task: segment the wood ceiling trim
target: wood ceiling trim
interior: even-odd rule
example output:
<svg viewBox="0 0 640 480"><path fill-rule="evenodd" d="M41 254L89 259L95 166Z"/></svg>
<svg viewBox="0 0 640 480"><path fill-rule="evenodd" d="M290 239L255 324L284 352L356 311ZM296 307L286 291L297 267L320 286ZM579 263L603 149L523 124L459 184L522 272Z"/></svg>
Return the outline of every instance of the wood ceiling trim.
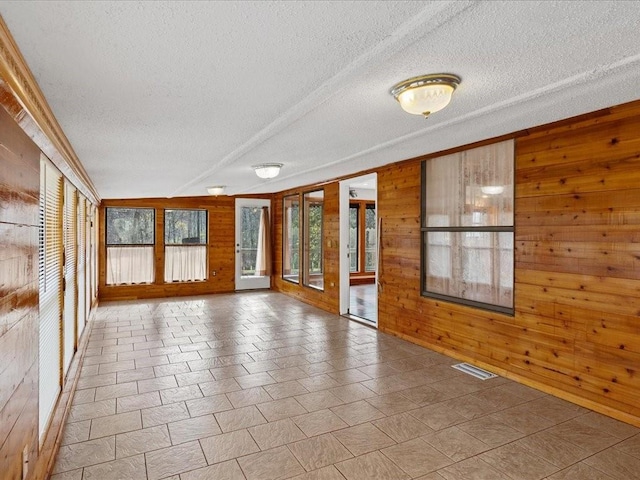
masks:
<svg viewBox="0 0 640 480"><path fill-rule="evenodd" d="M54 115L51 109L2 17L0 15L0 76L5 86L20 104L24 110L31 118L40 132L26 131L29 135L58 168L78 187L81 192L95 204L99 204L100 198L95 187ZM15 109L2 105L10 112ZM2 94L3 100L9 100Z"/></svg>

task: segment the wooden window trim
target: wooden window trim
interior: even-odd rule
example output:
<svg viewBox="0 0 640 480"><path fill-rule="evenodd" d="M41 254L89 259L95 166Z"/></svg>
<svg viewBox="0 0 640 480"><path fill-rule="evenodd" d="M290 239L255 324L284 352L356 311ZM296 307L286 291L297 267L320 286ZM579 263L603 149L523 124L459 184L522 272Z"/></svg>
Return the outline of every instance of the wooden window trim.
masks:
<svg viewBox="0 0 640 480"><path fill-rule="evenodd" d="M303 263L303 251L302 253L303 242L301 241L303 224L302 223L302 208L301 194L299 193L292 194L283 196L282 203L283 212L282 231L282 255L281 276L283 280L296 285L300 285L302 281L303 271L302 273ZM297 281L294 280L285 276L285 264L289 263L289 258L287 254L289 237L287 233L288 224L286 215L287 211L286 199L296 199L298 207L298 272Z"/></svg>
<svg viewBox="0 0 640 480"><path fill-rule="evenodd" d="M375 201L369 200L350 200L349 205L350 207L355 206L358 208L358 244L357 248L358 256L358 270L355 272L350 272L350 278L366 277L370 277L375 274L375 270L365 270L366 262L366 210L371 208L375 209Z"/></svg>

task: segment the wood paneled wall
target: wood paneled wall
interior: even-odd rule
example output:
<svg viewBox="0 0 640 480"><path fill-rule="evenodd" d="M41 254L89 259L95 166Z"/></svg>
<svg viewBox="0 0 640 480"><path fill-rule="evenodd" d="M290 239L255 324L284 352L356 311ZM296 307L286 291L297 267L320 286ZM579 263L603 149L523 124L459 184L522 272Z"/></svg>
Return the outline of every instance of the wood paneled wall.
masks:
<svg viewBox="0 0 640 480"><path fill-rule="evenodd" d="M378 168L378 216L382 219L379 310L379 329L421 344L633 424L640 426L640 100L494 140L516 137L515 315L509 316L422 297L420 293L420 238L421 162L428 157L409 160ZM324 293L282 280L282 197L303 190L292 190L276 195L274 206L274 286L277 290L334 313L338 313L338 181L325 185L326 256L325 261L327 287ZM494 142L487 140L459 150Z"/></svg>
<svg viewBox="0 0 640 480"><path fill-rule="evenodd" d="M274 263L272 284L274 289L296 298L302 301L319 307L327 311L337 313L339 309L339 185L336 181L328 184L313 186L282 192L274 196L272 204L273 216L272 222L274 226L273 233L273 259ZM300 277L300 285L282 279L283 233L283 198L288 195L324 189L323 232L324 262L324 290L322 291L302 285L302 271ZM300 206L304 198L300 194ZM302 240L302 225L300 232Z"/></svg>
<svg viewBox="0 0 640 480"><path fill-rule="evenodd" d="M106 300L141 298L151 298L194 295L235 291L235 197L226 196L218 197L188 197L169 199L158 198L152 199L104 200L100 207L99 252L99 298ZM156 283L152 285L106 285L106 268L105 225L106 217L104 213L106 207L144 207L156 209L156 235L155 258ZM164 239L162 227L163 213L164 209L203 209L208 211L208 233L209 237L208 258L208 277L206 281L175 283L164 283ZM215 270L216 276L210 275ZM270 196L260 196L265 199Z"/></svg>
<svg viewBox="0 0 640 480"><path fill-rule="evenodd" d="M410 161L378 171L378 212L383 220L381 290L379 301L379 327L383 330L477 364L640 426L640 167L640 102L611 108L603 114L536 130L516 139L515 316L507 316L420 297L420 161Z"/></svg>
<svg viewBox="0 0 640 480"><path fill-rule="evenodd" d="M22 479L22 451L27 450L31 470L35 466L38 455L38 258L40 167L40 151L4 109L0 107L0 245L0 350L0 475L4 480Z"/></svg>

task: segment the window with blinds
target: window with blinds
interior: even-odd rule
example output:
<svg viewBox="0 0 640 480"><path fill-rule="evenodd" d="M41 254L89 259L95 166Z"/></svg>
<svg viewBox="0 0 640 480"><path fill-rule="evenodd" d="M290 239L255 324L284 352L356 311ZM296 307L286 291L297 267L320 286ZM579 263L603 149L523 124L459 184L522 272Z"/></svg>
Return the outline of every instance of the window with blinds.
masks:
<svg viewBox="0 0 640 480"><path fill-rule="evenodd" d="M46 429L52 412L61 389L62 376L61 371L61 335L63 259L62 224L63 177L44 156L41 160L40 216L39 261L39 309L40 313L39 344L39 433L41 438Z"/></svg>
<svg viewBox="0 0 640 480"><path fill-rule="evenodd" d="M63 370L66 375L77 346L77 336L78 332L77 323L77 244L77 193L74 186L65 181L63 230L64 228L64 307L63 314L64 318L63 327Z"/></svg>
<svg viewBox="0 0 640 480"><path fill-rule="evenodd" d="M86 293L85 283L86 277L86 224L85 220L86 214L86 200L84 196L79 193L78 197L77 220L76 224L77 228L77 287L77 294L78 298L77 305L78 338L80 338L86 322L86 316L87 312L85 299Z"/></svg>
<svg viewBox="0 0 640 480"><path fill-rule="evenodd" d="M98 209L92 205L91 210L91 230L90 234L91 244L90 248L91 256L91 266L92 270L91 275L90 289L91 293L91 301L97 298L98 280L98 257L99 231L97 227L98 225Z"/></svg>

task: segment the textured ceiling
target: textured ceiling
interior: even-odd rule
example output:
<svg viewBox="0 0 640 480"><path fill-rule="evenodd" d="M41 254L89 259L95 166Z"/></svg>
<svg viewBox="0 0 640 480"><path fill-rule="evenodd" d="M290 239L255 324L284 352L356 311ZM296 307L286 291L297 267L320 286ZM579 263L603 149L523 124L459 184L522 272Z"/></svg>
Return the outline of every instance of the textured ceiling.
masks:
<svg viewBox="0 0 640 480"><path fill-rule="evenodd" d="M159 197L205 195L207 185L225 184L229 194L273 192L356 173L366 169L530 127L640 98L640 2L568 1L308 2L188 2L166 1L144 2L42 2L2 1L1 13L62 127L102 198ZM388 92L393 84L410 76L442 72L455 73L463 79L449 107L426 120L403 112ZM280 176L271 180L258 179L250 165L266 162L284 163Z"/></svg>

